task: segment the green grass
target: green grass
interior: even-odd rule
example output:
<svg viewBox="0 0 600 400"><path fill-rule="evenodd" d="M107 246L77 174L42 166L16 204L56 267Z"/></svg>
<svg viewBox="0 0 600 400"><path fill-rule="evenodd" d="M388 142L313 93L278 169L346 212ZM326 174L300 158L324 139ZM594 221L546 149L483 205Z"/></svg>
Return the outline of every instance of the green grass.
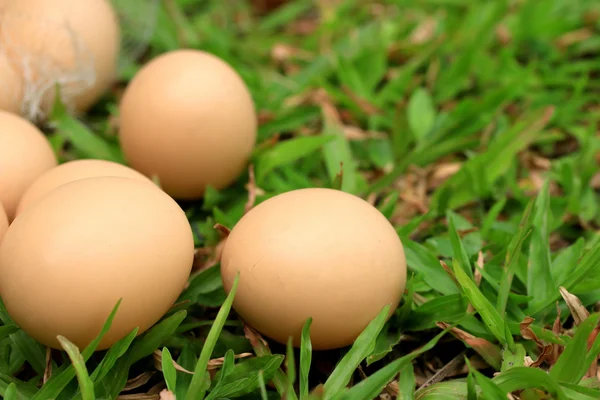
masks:
<svg viewBox="0 0 600 400"><path fill-rule="evenodd" d="M386 324L383 310L349 349L313 353L309 338L310 321L304 328L301 349L265 344L230 313L233 294L224 295L217 265L192 278L177 307L147 332L135 339L135 331L107 351L93 352L101 337L82 351L62 337L62 358L55 352L47 364L45 349L16 327L2 305L0 309L0 393L5 399L110 399L125 395L154 399L166 387L180 399L372 399L384 392L405 399L507 399L600 399L598 369L600 278L600 138L598 134L600 86L600 3L592 0L446 0L324 1L294 0L268 14L257 16L249 1L164 0L146 52L133 62L124 55L120 72L123 85L149 58L181 46L198 47L222 57L238 70L252 92L261 121L254 159L258 203L283 191L306 187L335 187L374 200L376 205L393 223L404 244L409 267L409 280L402 304ZM109 121L117 117L116 98L108 94L86 117L76 121L59 106L54 110L50 138L61 159L100 158L124 162ZM242 217L248 197L246 174L224 191L209 190L203 200L185 207L199 247L214 248L220 239L215 223L231 228ZM146 11L128 6L132 16ZM41 385L49 365L52 375ZM276 62L273 49L284 56ZM126 31L131 40L140 32ZM248 351L253 357L234 357Z"/></svg>

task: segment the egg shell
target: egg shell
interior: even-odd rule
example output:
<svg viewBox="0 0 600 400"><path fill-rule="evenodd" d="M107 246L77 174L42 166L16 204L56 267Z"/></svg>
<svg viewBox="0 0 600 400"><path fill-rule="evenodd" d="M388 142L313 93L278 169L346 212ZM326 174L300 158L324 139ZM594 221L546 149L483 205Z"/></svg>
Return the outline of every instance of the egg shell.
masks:
<svg viewBox="0 0 600 400"><path fill-rule="evenodd" d="M31 96L34 90L41 92L41 111L47 115L51 109L55 96L54 84L59 82L64 97L63 101L74 106L74 111L83 112L93 105L116 79L120 40L120 30L118 18L109 0L6 0L3 5L0 21L3 27L0 42L4 49L2 55L7 59L12 71L22 77L22 86L18 96L10 95L12 101L2 98L0 104L8 103L7 110L23 109L26 95ZM5 72L0 61L0 77L5 81Z"/></svg>
<svg viewBox="0 0 600 400"><path fill-rule="evenodd" d="M0 110L0 199L10 222L14 218L15 212L21 197L26 190L39 176L57 165L57 159L48 141L42 132L34 125L27 120L15 114Z"/></svg>
<svg viewBox="0 0 600 400"><path fill-rule="evenodd" d="M1 203L0 204L0 243L1 245L4 236L9 226L8 218L7 217L3 207Z"/></svg>
<svg viewBox="0 0 600 400"><path fill-rule="evenodd" d="M27 190L23 195L18 206L16 215L18 215L24 210L39 199L56 188L62 185L76 180L93 177L106 176L113 176L129 178L149 183L154 184L152 181L142 174L126 166L112 161L93 159L83 159L66 162L42 174Z"/></svg>
<svg viewBox="0 0 600 400"><path fill-rule="evenodd" d="M406 284L406 261L402 243L392 225L377 209L359 197L332 189L311 188L287 192L268 199L251 210L235 225L227 239L221 259L221 272L225 290L229 294L237 272L241 275L232 307L244 320L264 335L284 344L292 335L294 346L299 346L301 331L306 320L312 316L311 339L314 349L321 350L337 348L350 345L369 323L386 305L390 305L390 317L399 303Z"/></svg>
<svg viewBox="0 0 600 400"><path fill-rule="evenodd" d="M186 49L168 52L153 59L138 72L125 90L120 106L120 139L123 152L129 165L148 176L157 176L163 189L175 198L189 200L201 197L207 185L220 189L230 185L243 172L251 155L256 138L257 120L251 96L244 82L234 69L217 57L203 51Z"/></svg>
<svg viewBox="0 0 600 400"><path fill-rule="evenodd" d="M8 230L0 247L0 294L8 311L18 326L39 342L60 349L56 336L62 334L82 349L98 335L109 314L119 299L123 299L111 328L101 341L98 350L106 349L137 327L139 335L159 320L174 303L186 284L193 262L194 245L192 232L184 212L167 194L144 182L122 177L95 177L78 180L60 186L17 217Z"/></svg>

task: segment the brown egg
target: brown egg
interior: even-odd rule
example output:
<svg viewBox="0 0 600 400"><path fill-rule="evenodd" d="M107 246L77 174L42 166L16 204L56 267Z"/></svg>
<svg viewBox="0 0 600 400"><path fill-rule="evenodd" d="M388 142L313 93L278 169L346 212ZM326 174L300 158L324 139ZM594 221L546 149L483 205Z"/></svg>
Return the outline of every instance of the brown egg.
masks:
<svg viewBox="0 0 600 400"><path fill-rule="evenodd" d="M0 103L10 111L20 110L28 118L44 117L50 110L55 97L55 84L59 84L64 102L79 112L87 110L108 88L116 78L120 39L120 32L117 16L109 0L4 0L0 22L2 29L0 43L4 60L0 61L0 79L7 83L7 78L16 74L22 77L17 97L14 93L2 93ZM10 67L10 72L3 67L7 62ZM11 91L16 91L11 82Z"/></svg>
<svg viewBox="0 0 600 400"><path fill-rule="evenodd" d="M240 279L233 306L242 319L265 335L283 344L292 336L294 345L298 347L303 324L312 316L311 339L314 349L321 350L337 348L350 345L369 323L386 305L390 305L390 317L399 303L406 284L406 260L402 244L394 228L379 211L361 198L338 190L313 188L297 190L278 195L261 203L244 216L233 228L227 240L221 259L221 272L225 290L229 293L238 270Z"/></svg>
<svg viewBox="0 0 600 400"><path fill-rule="evenodd" d="M3 207L1 203L0 204L0 243L1 245L4 236L9 226L8 218L7 217Z"/></svg>
<svg viewBox="0 0 600 400"><path fill-rule="evenodd" d="M59 349L56 335L64 335L82 349L97 336L109 314L119 299L123 299L111 328L101 342L99 349L105 349L138 327L141 334L158 321L174 303L186 284L193 263L194 245L191 228L183 211L168 195L145 182L121 177L94 177L67 183L57 188L17 217L8 230L0 247L0 294L10 315L21 328L40 343Z"/></svg>
<svg viewBox="0 0 600 400"><path fill-rule="evenodd" d="M120 107L120 138L124 155L132 167L148 176L157 176L163 189L172 196L179 199L195 199L202 196L207 185L220 189L229 185L243 172L253 149L256 137L257 120L251 95L239 75L227 63L212 55L198 50L178 50L161 55L144 66L137 74L126 89Z"/></svg>
<svg viewBox="0 0 600 400"><path fill-rule="evenodd" d="M57 165L56 157L47 139L37 127L25 119L13 114L0 110L0 199L10 222L14 217L18 203L25 190L42 174Z"/></svg>
<svg viewBox="0 0 600 400"><path fill-rule="evenodd" d="M46 172L37 179L27 190L22 197L19 203L16 214L17 215L41 198L54 189L66 183L85 178L104 176L114 176L134 179L153 184L152 181L140 173L124 165L109 161L92 159L85 159L66 162Z"/></svg>

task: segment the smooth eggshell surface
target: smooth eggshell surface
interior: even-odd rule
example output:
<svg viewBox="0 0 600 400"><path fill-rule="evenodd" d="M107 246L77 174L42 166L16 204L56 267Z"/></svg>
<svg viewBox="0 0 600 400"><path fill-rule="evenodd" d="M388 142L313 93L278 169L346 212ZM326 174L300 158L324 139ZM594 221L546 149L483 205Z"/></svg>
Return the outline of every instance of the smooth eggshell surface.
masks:
<svg viewBox="0 0 600 400"><path fill-rule="evenodd" d="M119 299L123 299L110 330L103 338L98 349L104 350L139 326L139 335L159 320L175 302L186 284L193 262L194 245L192 231L184 213L177 203L162 191L144 182L120 177L94 177L71 182L57 188L17 217L8 230L0 247L0 294L10 315L21 328L40 343L60 349L56 336L62 334L82 349L98 335L109 314Z"/></svg>
<svg viewBox="0 0 600 400"><path fill-rule="evenodd" d="M228 237L221 259L221 272L225 291L230 291L238 270L240 277L233 307L246 322L265 335L281 343L286 343L289 336L293 336L293 344L298 347L303 324L312 316L311 337L313 348L319 350L338 348L351 344L367 325L387 305L391 306L389 317L398 305L405 287L406 277L406 260L402 244L394 228L379 211L361 198L337 190L312 188L291 191L266 200L247 213L235 226Z"/></svg>
<svg viewBox="0 0 600 400"><path fill-rule="evenodd" d="M120 139L122 148L129 165L149 177L157 176L163 189L175 198L191 200L203 196L207 184L219 190L229 185L242 173L251 155L256 138L257 122L252 98L244 82L233 68L217 57L199 50L176 50L161 55L147 63L136 75L125 90L120 106Z"/></svg>
<svg viewBox="0 0 600 400"><path fill-rule="evenodd" d="M118 18L109 0L7 0L2 3L3 8L0 20L3 29L0 44L4 48L3 56L8 60L13 74L16 73L23 77L23 88L16 98L13 93L3 93L2 96L11 95L12 103L6 99L0 99L0 104L6 103L7 109L12 110L25 100L24 96L43 91L41 107L46 114L50 111L54 97L54 83L60 83L63 95L67 96L66 101L74 106L76 111L84 111L94 104L116 79L120 40L120 30ZM4 75L9 72L0 67L0 74Z"/></svg>
<svg viewBox="0 0 600 400"><path fill-rule="evenodd" d="M8 219L1 203L0 204L0 243L1 245L4 236L9 226Z"/></svg>
<svg viewBox="0 0 600 400"><path fill-rule="evenodd" d="M56 157L47 139L37 127L25 119L11 113L0 111L0 199L10 222L13 219L19 202L26 189L43 173L57 165Z"/></svg>
<svg viewBox="0 0 600 400"><path fill-rule="evenodd" d="M33 182L21 198L17 210L17 215L39 199L54 189L66 183L85 178L105 176L113 176L129 178L153 184L153 182L142 174L124 165L109 161L92 159L83 159L64 163L46 172Z"/></svg>

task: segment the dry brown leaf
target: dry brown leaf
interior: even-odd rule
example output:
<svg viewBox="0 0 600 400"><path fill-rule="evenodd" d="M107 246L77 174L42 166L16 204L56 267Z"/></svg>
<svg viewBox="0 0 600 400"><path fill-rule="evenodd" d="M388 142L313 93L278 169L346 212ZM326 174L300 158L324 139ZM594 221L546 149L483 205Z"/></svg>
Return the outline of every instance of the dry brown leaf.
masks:
<svg viewBox="0 0 600 400"><path fill-rule="evenodd" d="M304 60L308 60L312 59L312 54L309 52L302 49L298 48L282 43L277 43L272 47L271 52L271 56L276 62L280 63L284 63L289 60L293 58Z"/></svg>
<svg viewBox="0 0 600 400"><path fill-rule="evenodd" d="M564 48L581 42L590 39L594 34L593 30L586 28L582 28L577 30L565 33L556 39L556 43L558 47Z"/></svg>
<svg viewBox="0 0 600 400"><path fill-rule="evenodd" d="M258 356L264 355L265 349L269 349L269 345L259 332L254 329L245 323L243 325L245 336L248 340Z"/></svg>
<svg viewBox="0 0 600 400"><path fill-rule="evenodd" d="M213 370L223 365L224 359L224 357L221 357L209 360L207 368L209 370ZM253 356L253 354L251 353L240 353L240 354L233 355L235 359L245 358Z"/></svg>
<svg viewBox="0 0 600 400"><path fill-rule="evenodd" d="M49 380L52 375L52 348L48 347L46 349L46 361L45 368L43 376L43 384L44 384Z"/></svg>
<svg viewBox="0 0 600 400"><path fill-rule="evenodd" d="M458 172L462 168L462 163L458 162L448 162L446 163L440 163L433 166L433 170L428 179L428 186L427 184L429 190L437 188L439 186L452 176Z"/></svg>
<svg viewBox="0 0 600 400"><path fill-rule="evenodd" d="M497 38L500 43L506 46L507 45L511 43L512 39L512 35L507 26L503 24L499 24L496 26L495 33Z"/></svg>
<svg viewBox="0 0 600 400"><path fill-rule="evenodd" d="M537 336L529 326L534 322L534 319L530 317L526 317L520 324L520 332L522 337L527 340L533 340L538 348L539 353L538 360L532 361L531 366L536 367L540 366L544 361L551 361L553 350L553 345L545 345Z"/></svg>
<svg viewBox="0 0 600 400"><path fill-rule="evenodd" d="M589 317L590 314L580 301L578 297L568 292L562 285L559 289L561 295L565 301L570 311L576 325L578 325Z"/></svg>
<svg viewBox="0 0 600 400"><path fill-rule="evenodd" d="M343 85L342 89L351 100L366 114L370 116L375 115L381 114L381 110L376 106L371 103L367 100L357 94L348 87Z"/></svg>
<svg viewBox="0 0 600 400"><path fill-rule="evenodd" d="M249 176L249 180L245 187L248 192L248 199L244 207L244 213L248 213L255 205L257 195L264 195L264 191L256 185L255 175L254 170L254 166L251 164L248 169Z"/></svg>
<svg viewBox="0 0 600 400"><path fill-rule="evenodd" d="M388 137L384 132L366 131L356 126L350 125L344 125L342 128L344 135L347 140L356 141L360 141L370 139L384 139Z"/></svg>
<svg viewBox="0 0 600 400"><path fill-rule="evenodd" d="M453 271L444 261L440 260L440 263L443 268L446 272L452 279L459 288L460 286Z"/></svg>
<svg viewBox="0 0 600 400"><path fill-rule="evenodd" d="M155 373L154 371L148 371L150 372L145 372L133 378L128 380L125 386L122 391L123 392L124 392L136 389L146 384L152 377Z"/></svg>
<svg viewBox="0 0 600 400"><path fill-rule="evenodd" d="M600 189L600 172L597 172L592 178L590 183L592 188L596 189Z"/></svg>
<svg viewBox="0 0 600 400"><path fill-rule="evenodd" d="M384 393L388 395L389 397L393 399L397 399L399 395L399 385L397 380L393 380L384 387Z"/></svg>
<svg viewBox="0 0 600 400"><path fill-rule="evenodd" d="M153 359L155 368L159 371L162 371L162 351L157 349L153 353ZM174 360L172 360L172 362L176 370L192 375L193 375L193 372L186 369L180 365Z"/></svg>
<svg viewBox="0 0 600 400"><path fill-rule="evenodd" d="M455 327L450 330L451 334L472 348L484 359L492 359L500 365L503 356L499 347L483 338L479 338L461 329ZM442 329L447 329L450 325L443 322L439 322L435 324Z"/></svg>
<svg viewBox="0 0 600 400"><path fill-rule="evenodd" d="M157 394L127 394L125 395L120 395L116 397L116 400L160 400L160 396Z"/></svg>
<svg viewBox="0 0 600 400"><path fill-rule="evenodd" d="M228 236L230 233L230 229L226 227L221 224L217 223L212 227L218 230L220 234L224 237Z"/></svg>
<svg viewBox="0 0 600 400"><path fill-rule="evenodd" d="M561 309L558 301L556 302L557 316L553 324L552 332L556 335L558 336L561 332L562 325L560 320L561 316ZM551 362L553 365L561 354L563 349L563 346L558 345L554 345L553 347L552 362Z"/></svg>
<svg viewBox="0 0 600 400"><path fill-rule="evenodd" d="M429 41L434 37L435 31L437 27L437 21L431 17L423 20L412 32L409 38L409 40L412 44L417 45L423 44Z"/></svg>
<svg viewBox="0 0 600 400"><path fill-rule="evenodd" d="M420 389L434 384L440 382L450 375L457 371L463 366L465 357L466 351L463 351L460 353L447 363L425 382L418 388Z"/></svg>

